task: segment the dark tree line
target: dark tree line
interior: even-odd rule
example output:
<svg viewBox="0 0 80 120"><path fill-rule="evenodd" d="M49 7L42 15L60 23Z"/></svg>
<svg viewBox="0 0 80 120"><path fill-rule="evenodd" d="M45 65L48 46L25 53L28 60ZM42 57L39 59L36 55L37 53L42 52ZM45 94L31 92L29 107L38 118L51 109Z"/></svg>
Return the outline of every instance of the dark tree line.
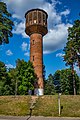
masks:
<svg viewBox="0 0 80 120"><path fill-rule="evenodd" d="M34 90L34 84L36 80L36 75L35 75L33 66L31 62L30 61L26 62L23 60L18 59L16 62L16 66L15 68L11 68L7 70L7 69L4 63L0 61L0 95L28 95L28 91L30 90ZM46 95L52 95L56 94L60 92L62 92L62 94L72 95L74 94L73 85L73 79L72 70L70 69L65 69L61 70L57 70L53 75L51 73L48 77L48 80L47 78L46 80L44 76L44 93ZM74 76L76 88L76 93L79 94L80 94L80 79L78 75L77 76L76 71L74 71ZM45 70L44 71L45 73Z"/></svg>
<svg viewBox="0 0 80 120"><path fill-rule="evenodd" d="M34 82L36 78L36 75L35 75L33 66L31 62L30 61L26 62L23 60L18 59L16 62L16 68L12 68L8 70L7 69L4 63L2 62L0 62L0 95L26 95L28 94L28 90L33 90L34 88Z"/></svg>
<svg viewBox="0 0 80 120"><path fill-rule="evenodd" d="M44 83L45 87L44 85L44 91L45 95L52 95L56 94L60 92L65 95L73 95L74 94L73 83L73 79L72 70L70 69L64 69L62 70L57 70L53 75L51 74L49 75L47 80L45 80L45 85ZM77 76L76 71L74 71L74 76L76 87L76 94L80 94L80 79L78 75Z"/></svg>

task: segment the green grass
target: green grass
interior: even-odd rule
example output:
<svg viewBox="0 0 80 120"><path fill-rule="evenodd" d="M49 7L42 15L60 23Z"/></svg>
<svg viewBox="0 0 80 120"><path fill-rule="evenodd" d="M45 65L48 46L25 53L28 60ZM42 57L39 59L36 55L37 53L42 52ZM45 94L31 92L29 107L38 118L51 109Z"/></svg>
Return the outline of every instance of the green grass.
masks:
<svg viewBox="0 0 80 120"><path fill-rule="evenodd" d="M31 98L29 96L25 97L27 96L16 96L18 97L10 96L1 96L0 99L0 115L14 115L18 116L21 115L25 115L29 114L29 112L30 102L29 102Z"/></svg>
<svg viewBox="0 0 80 120"><path fill-rule="evenodd" d="M16 96L18 97L10 96L0 96L0 115L12 115L21 116L25 116L29 114L29 110L30 106L31 96ZM52 95L54 96L43 96L38 98L36 103L35 106L35 107L32 112L32 115L39 116L58 116L58 96L56 95ZM80 117L80 96L76 95L78 96L73 96L67 95L69 96L65 95L61 95L61 106L63 106L63 108L61 114L62 117Z"/></svg>

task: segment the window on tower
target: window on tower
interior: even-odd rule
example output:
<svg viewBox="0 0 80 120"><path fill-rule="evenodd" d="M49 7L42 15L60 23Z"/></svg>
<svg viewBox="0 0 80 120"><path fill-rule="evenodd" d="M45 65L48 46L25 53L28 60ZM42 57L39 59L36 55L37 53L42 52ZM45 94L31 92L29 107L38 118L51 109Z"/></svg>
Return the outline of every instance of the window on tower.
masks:
<svg viewBox="0 0 80 120"><path fill-rule="evenodd" d="M46 22L46 17L44 13L43 14L43 23L45 26Z"/></svg>
<svg viewBox="0 0 80 120"><path fill-rule="evenodd" d="M34 60L34 55L33 57L33 62Z"/></svg>
<svg viewBox="0 0 80 120"><path fill-rule="evenodd" d="M31 26L32 22L32 13L29 13L29 23Z"/></svg>
<svg viewBox="0 0 80 120"><path fill-rule="evenodd" d="M38 22L41 23L41 12L38 12Z"/></svg>
<svg viewBox="0 0 80 120"><path fill-rule="evenodd" d="M34 44L34 39L32 42L33 46Z"/></svg>
<svg viewBox="0 0 80 120"><path fill-rule="evenodd" d="M37 23L37 12L34 12L34 17L33 15L34 23Z"/></svg>

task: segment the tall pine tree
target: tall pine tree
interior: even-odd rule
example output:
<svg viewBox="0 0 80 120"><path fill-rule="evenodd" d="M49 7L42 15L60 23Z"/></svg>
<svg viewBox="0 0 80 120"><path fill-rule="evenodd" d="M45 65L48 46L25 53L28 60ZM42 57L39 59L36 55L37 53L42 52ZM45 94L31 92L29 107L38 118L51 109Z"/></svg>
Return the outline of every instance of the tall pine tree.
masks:
<svg viewBox="0 0 80 120"><path fill-rule="evenodd" d="M66 44L66 47L64 49L65 55L64 56L64 60L66 63L66 65L69 65L71 67L72 71L73 79L73 83L74 95L76 95L76 89L74 75L74 65L77 63L80 69L80 20L77 20L75 21L73 26L68 28L68 39L66 40L68 40Z"/></svg>
<svg viewBox="0 0 80 120"><path fill-rule="evenodd" d="M5 43L7 43L8 45L9 41L9 37L13 37L11 36L13 35L11 31L12 31L12 26L14 25L12 21L11 19L10 21L11 14L7 11L7 7L6 3L2 2L0 2L0 44Z"/></svg>

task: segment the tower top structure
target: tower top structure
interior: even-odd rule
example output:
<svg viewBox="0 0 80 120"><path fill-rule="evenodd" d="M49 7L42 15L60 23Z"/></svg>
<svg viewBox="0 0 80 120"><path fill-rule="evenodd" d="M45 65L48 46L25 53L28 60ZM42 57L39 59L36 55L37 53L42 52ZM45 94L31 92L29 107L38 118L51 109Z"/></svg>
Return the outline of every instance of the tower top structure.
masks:
<svg viewBox="0 0 80 120"><path fill-rule="evenodd" d="M32 9L28 10L25 14L25 19L26 17L26 16L29 12L36 11L40 11L44 12L47 16L48 19L48 15L47 12L42 9L36 8L37 9Z"/></svg>
<svg viewBox="0 0 80 120"><path fill-rule="evenodd" d="M40 9L36 8L38 9L32 9L26 12L25 16L26 20L26 29L25 30L26 34L30 36L30 35L34 33L38 33L42 35L42 36L46 35L48 31L47 28L47 21L48 15L44 10Z"/></svg>

